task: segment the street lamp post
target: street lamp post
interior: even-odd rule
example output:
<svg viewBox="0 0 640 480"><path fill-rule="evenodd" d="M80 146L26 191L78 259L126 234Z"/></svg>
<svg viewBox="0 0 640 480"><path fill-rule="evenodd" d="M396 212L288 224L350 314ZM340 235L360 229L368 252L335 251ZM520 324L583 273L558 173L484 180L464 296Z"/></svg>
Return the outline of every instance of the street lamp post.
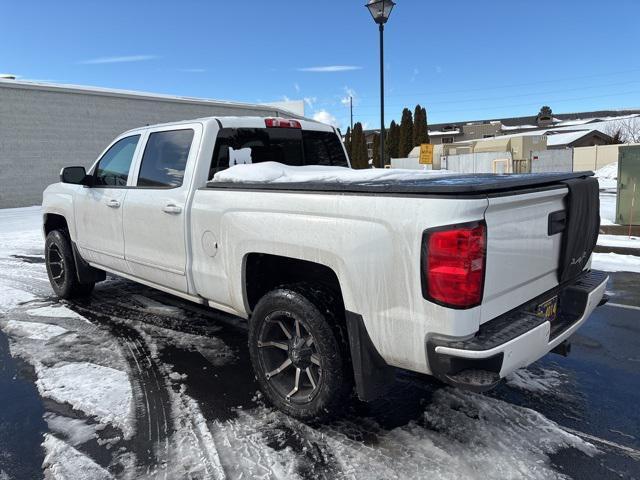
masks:
<svg viewBox="0 0 640 480"><path fill-rule="evenodd" d="M384 112L384 25L387 21L395 4L394 0L371 0L366 5L374 20L379 25L380 43L380 96L381 116L380 123L381 127L380 134L380 166L384 169L384 151L385 135Z"/></svg>

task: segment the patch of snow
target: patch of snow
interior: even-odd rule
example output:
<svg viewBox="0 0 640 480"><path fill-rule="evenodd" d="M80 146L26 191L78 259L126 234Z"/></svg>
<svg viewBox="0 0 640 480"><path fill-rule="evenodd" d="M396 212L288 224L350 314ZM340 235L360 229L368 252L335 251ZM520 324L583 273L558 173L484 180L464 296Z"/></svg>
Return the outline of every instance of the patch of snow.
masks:
<svg viewBox="0 0 640 480"><path fill-rule="evenodd" d="M34 309L27 310L26 312L28 315L40 317L67 318L81 319L84 320L84 318L75 312L64 306L60 305L61 306L46 306Z"/></svg>
<svg viewBox="0 0 640 480"><path fill-rule="evenodd" d="M47 413L43 416L49 428L52 432L64 437L73 447L84 443L96 437L96 429L101 425L90 425L81 419L69 418L51 413Z"/></svg>
<svg viewBox="0 0 640 480"><path fill-rule="evenodd" d="M169 374L169 378L175 381L185 380L187 377L187 375L185 374L180 374L176 372L172 372Z"/></svg>
<svg viewBox="0 0 640 480"><path fill-rule="evenodd" d="M640 257L631 255L624 255L613 253L593 253L591 266L593 269L611 272L631 272L640 273Z"/></svg>
<svg viewBox="0 0 640 480"><path fill-rule="evenodd" d="M392 169L363 169L359 170L342 167L318 166L314 165L304 166L290 166L274 162L263 162L254 164L233 166L214 175L213 182L252 183L282 183L305 182L345 183L356 182L371 182L389 180L413 180L421 176L443 176L453 173L446 170L414 170Z"/></svg>
<svg viewBox="0 0 640 480"><path fill-rule="evenodd" d="M506 377L506 382L508 386L531 392L548 394L556 392L559 387L564 384L566 380L564 375L554 370L541 368L536 373L529 369L524 368L516 371Z"/></svg>
<svg viewBox="0 0 640 480"><path fill-rule="evenodd" d="M104 480L113 479L113 476L106 470L96 463L90 458L80 452L70 445L62 441L50 434L45 434L45 438L43 444L46 454L43 465L46 474L46 478L51 478L55 480Z"/></svg>
<svg viewBox="0 0 640 480"><path fill-rule="evenodd" d="M127 439L134 434L133 419L133 403L132 389L126 372L86 362L79 362L50 367L40 366L36 371L38 378L36 384L42 396L49 398L61 403L68 403L75 409L96 417L102 423L109 423L119 428Z"/></svg>
<svg viewBox="0 0 640 480"><path fill-rule="evenodd" d="M36 297L30 293L23 290L16 289L2 284L0 291L0 313L8 311L18 305L18 304L34 300Z"/></svg>
<svg viewBox="0 0 640 480"><path fill-rule="evenodd" d="M0 480L11 480L11 479L7 473L4 470L0 469Z"/></svg>
<svg viewBox="0 0 640 480"><path fill-rule="evenodd" d="M169 316L173 316L183 318L184 316L183 312L180 308L170 305L166 305L162 303L142 295L135 294L130 296L136 301L141 304L144 309L149 312L152 313Z"/></svg>
<svg viewBox="0 0 640 480"><path fill-rule="evenodd" d="M600 234L598 238L597 244L601 246L617 247L636 248L640 249L640 237L629 236L623 235L610 235Z"/></svg>
<svg viewBox="0 0 640 480"><path fill-rule="evenodd" d="M40 206L31 207L4 209L0 209L0 257L8 257L9 255L21 252L38 251L41 253L44 242L41 229L42 221L42 211ZM19 246L18 250L15 246Z"/></svg>
<svg viewBox="0 0 640 480"><path fill-rule="evenodd" d="M42 323L29 322L10 320L4 325L3 330L7 333L14 336L25 337L30 339L47 341L55 337L68 332L69 331L59 326Z"/></svg>
<svg viewBox="0 0 640 480"><path fill-rule="evenodd" d="M604 166L594 172L595 176L598 180L599 184L601 190L608 189L617 190L618 161L610 164Z"/></svg>
<svg viewBox="0 0 640 480"><path fill-rule="evenodd" d="M617 197L615 193L610 193L600 192L600 209L601 225L611 225L616 223L615 219L616 213L616 207Z"/></svg>

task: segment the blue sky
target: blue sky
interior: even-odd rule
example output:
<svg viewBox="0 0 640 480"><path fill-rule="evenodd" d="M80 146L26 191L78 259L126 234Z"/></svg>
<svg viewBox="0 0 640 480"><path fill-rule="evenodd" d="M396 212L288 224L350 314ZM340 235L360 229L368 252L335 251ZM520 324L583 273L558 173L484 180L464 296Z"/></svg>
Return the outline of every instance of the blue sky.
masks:
<svg viewBox="0 0 640 480"><path fill-rule="evenodd" d="M334 120L345 129L350 115L344 101L350 92L355 98L354 119L374 128L379 126L378 31L361 0L254 0L183 2L147 1L32 1L5 1L0 8L0 72L17 74L23 78L230 100L261 102L306 98L306 114ZM640 56L638 48L639 0L557 0L553 1L519 0L398 0L385 32L386 120L399 119L402 106L426 105L430 123L535 114L542 104L549 104L555 112L640 107Z"/></svg>

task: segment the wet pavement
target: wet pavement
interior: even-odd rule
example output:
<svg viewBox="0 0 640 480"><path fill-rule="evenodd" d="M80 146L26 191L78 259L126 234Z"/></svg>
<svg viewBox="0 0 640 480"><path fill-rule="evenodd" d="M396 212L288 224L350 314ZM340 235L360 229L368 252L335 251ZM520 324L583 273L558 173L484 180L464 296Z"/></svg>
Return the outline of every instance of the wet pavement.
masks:
<svg viewBox="0 0 640 480"><path fill-rule="evenodd" d="M304 425L273 410L261 398L249 364L245 323L240 319L201 307L129 281L112 278L97 286L93 296L85 301L61 302L52 297L42 273L41 255L33 251L7 260L13 267L13 287L24 287L34 298L11 309L0 320L61 325L72 332L71 321L52 316L29 317L29 309L65 306L80 316L75 339L62 350L51 353L58 359L108 363L98 346L111 341L121 358L114 366L127 371L133 392L135 434L127 438L113 426L66 403L41 397L36 386L38 360L29 360L30 342L0 332L0 464L0 480L43 478L43 434L52 434L74 446L76 451L116 478L248 478L388 478L425 477L442 478L496 476L503 478L640 478L640 310L618 306L602 306L573 338L573 348L569 358L547 355L521 375L482 395L460 393L431 379L400 373L395 387L385 398L371 403L352 402L345 406L345 417L325 425ZM614 305L640 306L640 274L612 273L608 291ZM81 421L84 429L93 428L93 436L72 443L73 430L57 431L44 418L50 415ZM506 459L504 469L494 469L488 464ZM470 457L457 471L455 465L467 452ZM10 341L15 341L18 354L10 350ZM54 339L43 343L45 349L59 340ZM49 358L42 361L45 366L56 363ZM21 265L30 270L18 275Z"/></svg>

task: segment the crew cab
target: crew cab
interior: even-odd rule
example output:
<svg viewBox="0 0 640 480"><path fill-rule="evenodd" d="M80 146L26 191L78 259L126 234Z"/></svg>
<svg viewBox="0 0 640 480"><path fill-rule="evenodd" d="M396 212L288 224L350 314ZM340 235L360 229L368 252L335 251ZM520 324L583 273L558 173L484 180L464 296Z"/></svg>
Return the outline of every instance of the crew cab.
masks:
<svg viewBox="0 0 640 480"><path fill-rule="evenodd" d="M382 169L352 170L338 132L332 127L311 121L252 117L218 117L144 127L121 134L90 167L67 167L61 171L61 181L45 189L43 203L46 266L53 290L63 299L88 294L108 272L246 319L251 360L261 389L274 406L300 419L322 419L341 411L353 388L361 399L370 400L384 394L399 369L430 375L452 385L481 391L493 387L505 376L562 346L604 299L607 276L589 267L599 228L598 185L591 172L518 175L469 175Z"/></svg>

